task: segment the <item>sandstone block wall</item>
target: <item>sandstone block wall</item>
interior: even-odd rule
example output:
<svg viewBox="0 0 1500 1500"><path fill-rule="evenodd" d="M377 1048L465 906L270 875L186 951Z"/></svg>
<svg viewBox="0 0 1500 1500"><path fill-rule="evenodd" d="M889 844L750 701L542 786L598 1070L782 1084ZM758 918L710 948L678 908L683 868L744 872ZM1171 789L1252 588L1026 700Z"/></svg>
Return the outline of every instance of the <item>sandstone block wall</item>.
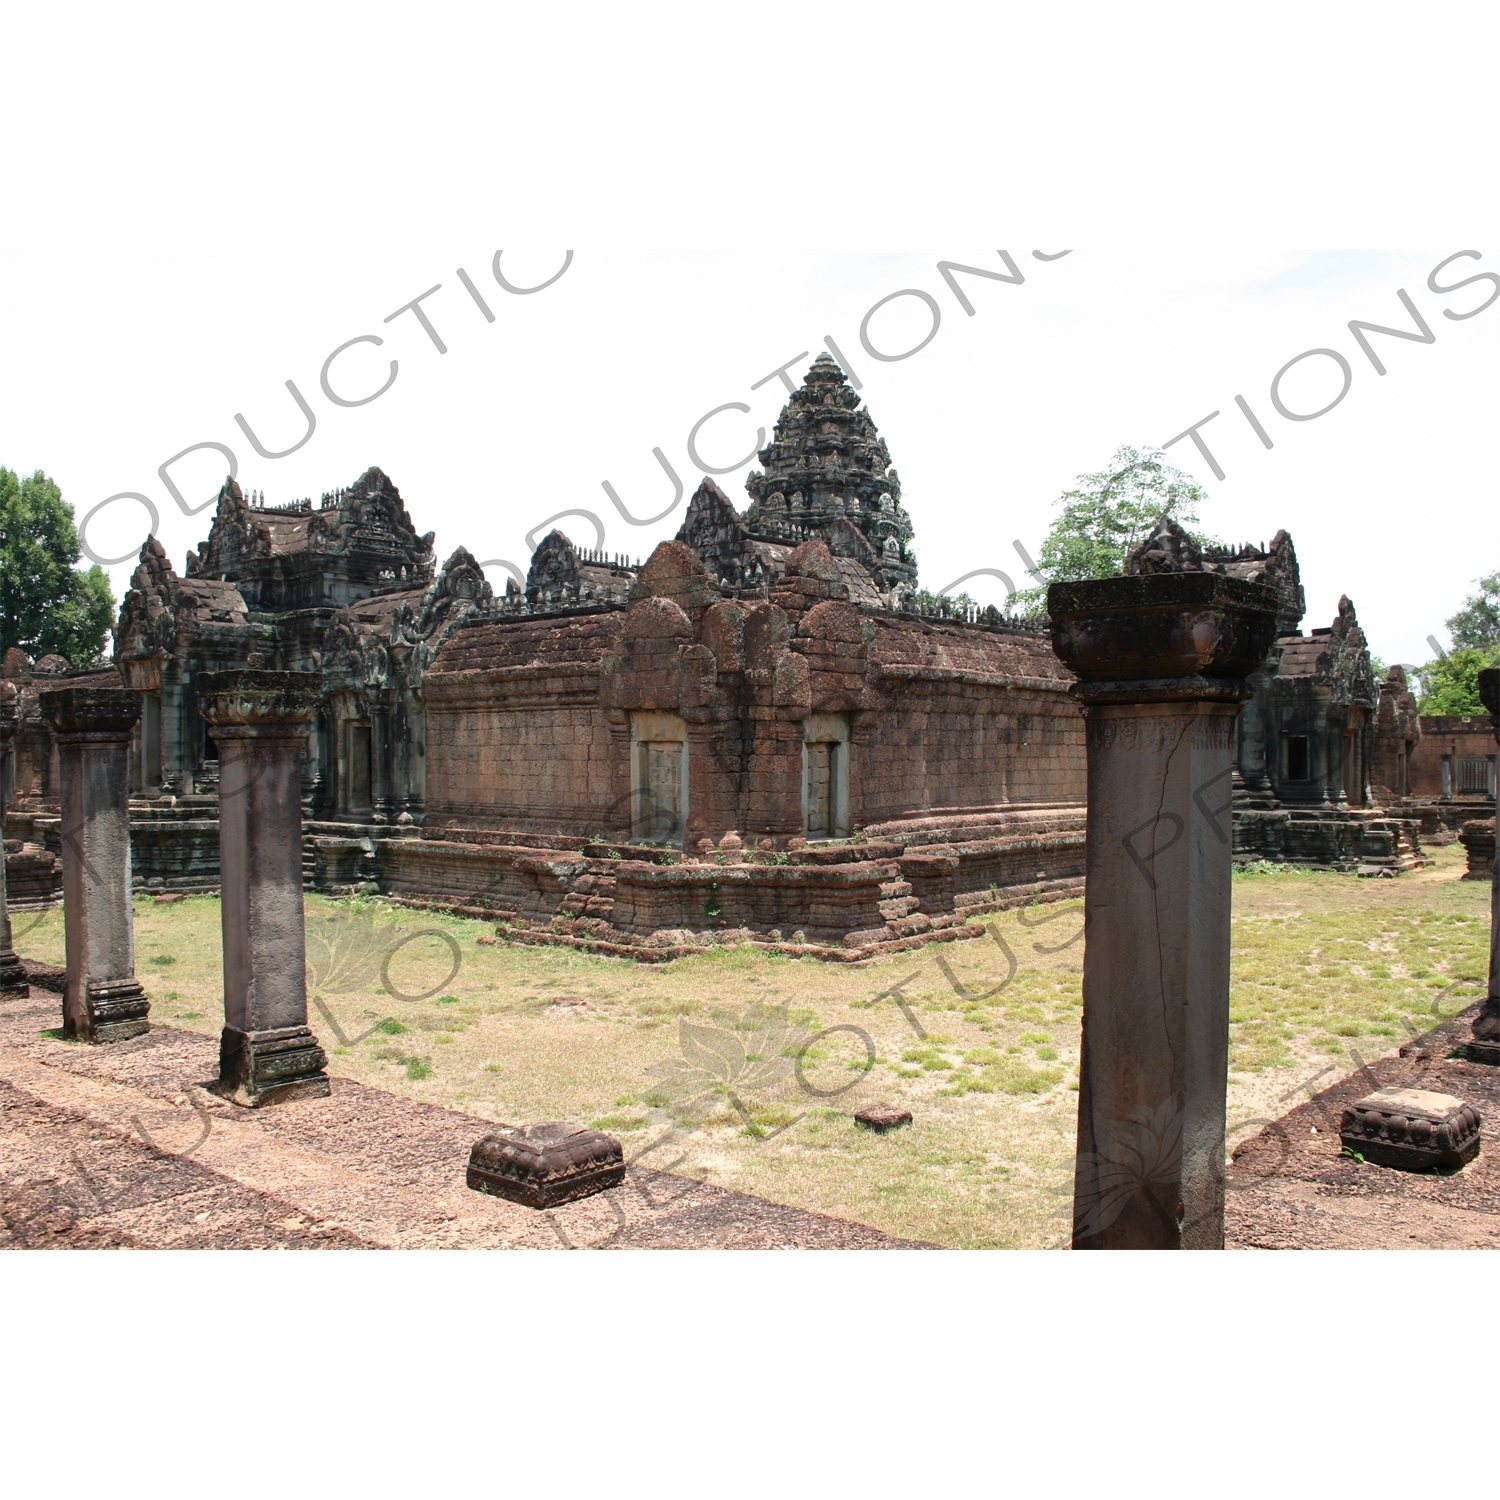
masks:
<svg viewBox="0 0 1500 1500"><path fill-rule="evenodd" d="M802 930L810 941L837 944L851 931L882 928L885 920L881 910L882 886L895 878L895 868L890 863L862 861L825 868L805 867L688 865L661 866L627 860L618 867L614 897L613 926L642 936L661 930L750 929L762 932Z"/></svg>
<svg viewBox="0 0 1500 1500"><path fill-rule="evenodd" d="M1443 757L1467 757L1488 758L1496 756L1497 748L1488 716L1482 713L1469 716L1421 716L1422 733L1412 752L1408 766L1408 786L1411 797L1437 798L1443 795ZM1489 798L1477 793L1458 794L1470 802L1488 802Z"/></svg>

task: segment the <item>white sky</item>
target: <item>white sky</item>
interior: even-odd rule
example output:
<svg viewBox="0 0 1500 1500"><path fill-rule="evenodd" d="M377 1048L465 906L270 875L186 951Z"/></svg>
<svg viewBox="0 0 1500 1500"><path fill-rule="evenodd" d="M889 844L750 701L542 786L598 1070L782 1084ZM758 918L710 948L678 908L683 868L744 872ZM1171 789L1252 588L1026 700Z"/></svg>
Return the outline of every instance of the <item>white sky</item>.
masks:
<svg viewBox="0 0 1500 1500"><path fill-rule="evenodd" d="M0 289L0 463L53 474L80 514L122 490L150 497L174 566L207 534L209 514L181 515L156 467L191 443L222 442L238 455L240 482L277 503L349 483L370 463L386 469L444 558L457 545L525 567L527 531L564 509L597 514L609 548L643 555L682 519L629 526L601 490L609 479L634 515L655 515L672 497L653 447L694 487L687 432L712 407L742 400L704 429L704 462L732 463L775 418L786 390L756 381L803 349L798 376L830 334L848 356L901 474L927 587L991 567L1021 583L1017 539L1035 556L1060 491L1123 444L1160 443L1217 409L1204 434L1227 476L1219 482L1188 441L1170 455L1209 487L1204 527L1228 539L1262 541L1285 525L1298 543L1313 628L1349 593L1379 655L1417 663L1479 574L1498 567L1494 423L1500 307L1457 322L1493 288L1431 293L1428 272L1461 249L1448 280L1500 267L1500 240L1479 220L1476 124L1481 71L1461 45L1394 49L1383 32L1272 5L1254 36L1206 34L1191 9L1165 8L1154 40L1099 10L1081 31L1012 17L987 32L942 6L911 22L870 15L834 72L794 83L771 66L763 39L794 14L806 48L836 43L834 13L769 6L741 36L725 23L623 28L613 12L581 10L572 34L508 12L433 11L412 25L363 9L358 27L271 6L260 27L217 36L186 10L139 22L101 11L88 27L35 18L12 41L41 67L11 92L10 217ZM1353 367L1348 397L1318 421L1276 416L1267 391L1280 366L1309 348L1336 348ZM911 287L935 297L943 318L933 341L908 360L883 364L861 350L860 321L879 299ZM573 246L568 272L535 296L506 294L489 269L497 245ZM1403 288L1437 335L1431 346L1375 337L1389 374L1379 377L1345 326L1353 318L1409 328ZM148 521L142 506L121 500L91 523L88 540L106 557L138 548ZM999 245L1024 269L1024 286L961 278L977 312L968 318L935 268L941 259L1000 269ZM926 306L904 297L876 314L870 334L886 350L907 348L931 327ZM341 342L371 333L339 360L335 388L361 395L401 364L390 392L357 410L332 405L318 388L321 363ZM1338 370L1321 356L1286 378L1287 403L1311 411L1338 391ZM190 505L210 500L226 468L218 452L200 451L170 470ZM314 437L286 459L258 458L233 419L239 411L273 451L307 430L284 385L290 378L317 414ZM1130 98L1133 129L1080 113L1072 102L1092 81ZM502 268L519 285L551 276L563 250L508 250ZM441 355L413 317L383 318L438 283L425 306L449 350ZM1277 52L1274 21L1297 16L1305 51ZM1242 393L1276 441L1267 452L1234 406ZM1021 64L1067 46L1069 67L1050 76ZM923 83L898 89L905 128L883 103L904 68ZM496 315L487 323L454 273L464 267ZM585 517L559 522L579 544L596 538ZM742 504L745 467L717 479ZM1004 585L981 577L969 591L1001 602ZM1400 250L1328 250L1348 243L1420 245ZM922 250L858 249L862 241L923 244ZM1126 85L1131 48L1151 71ZM1232 43L1243 66L1226 77L1222 46Z"/></svg>

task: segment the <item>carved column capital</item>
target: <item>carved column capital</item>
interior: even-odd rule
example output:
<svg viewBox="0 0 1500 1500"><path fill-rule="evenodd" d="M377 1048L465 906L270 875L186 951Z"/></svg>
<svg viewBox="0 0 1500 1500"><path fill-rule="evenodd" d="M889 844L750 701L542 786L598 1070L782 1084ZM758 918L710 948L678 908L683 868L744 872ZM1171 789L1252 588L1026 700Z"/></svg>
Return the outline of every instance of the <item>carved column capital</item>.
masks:
<svg viewBox="0 0 1500 1500"><path fill-rule="evenodd" d="M1132 575L1051 585L1047 595L1054 651L1079 679L1069 692L1083 703L1215 701L1238 702L1252 697L1253 689L1245 680L1263 664L1275 639L1276 595L1269 587L1210 572L1182 572Z"/></svg>
<svg viewBox="0 0 1500 1500"><path fill-rule="evenodd" d="M45 690L39 696L41 715L60 742L129 740L142 711L143 695L136 690L108 688L60 688Z"/></svg>
<svg viewBox="0 0 1500 1500"><path fill-rule="evenodd" d="M285 737L304 737L322 701L322 677L317 673L238 669L198 673L195 682L199 711L216 738Z"/></svg>

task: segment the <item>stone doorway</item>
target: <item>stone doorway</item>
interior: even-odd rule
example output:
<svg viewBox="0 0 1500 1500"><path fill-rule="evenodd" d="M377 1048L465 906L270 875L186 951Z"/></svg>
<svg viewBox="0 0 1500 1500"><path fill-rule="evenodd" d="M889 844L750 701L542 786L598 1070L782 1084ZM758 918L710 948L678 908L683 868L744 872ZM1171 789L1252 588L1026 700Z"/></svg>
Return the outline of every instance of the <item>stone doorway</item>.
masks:
<svg viewBox="0 0 1500 1500"><path fill-rule="evenodd" d="M343 811L350 813L369 813L371 809L371 730L368 724L351 722L346 725L345 795L343 801Z"/></svg>
<svg viewBox="0 0 1500 1500"><path fill-rule="evenodd" d="M833 787L838 773L839 753L843 747L837 743L815 743L807 745L807 812L806 833L809 838L824 838L833 836L834 821L833 810Z"/></svg>
<svg viewBox="0 0 1500 1500"><path fill-rule="evenodd" d="M135 793L155 790L160 787L162 770L161 739L162 712L160 694L148 691L143 695L142 710L131 752L131 788Z"/></svg>
<svg viewBox="0 0 1500 1500"><path fill-rule="evenodd" d="M687 814L687 747L685 725L677 715L657 712L632 714L632 838L657 843L679 843L683 837Z"/></svg>
<svg viewBox="0 0 1500 1500"><path fill-rule="evenodd" d="M846 714L811 714L805 725L804 746L803 814L805 834L810 839L845 838L849 835L848 792L849 725Z"/></svg>

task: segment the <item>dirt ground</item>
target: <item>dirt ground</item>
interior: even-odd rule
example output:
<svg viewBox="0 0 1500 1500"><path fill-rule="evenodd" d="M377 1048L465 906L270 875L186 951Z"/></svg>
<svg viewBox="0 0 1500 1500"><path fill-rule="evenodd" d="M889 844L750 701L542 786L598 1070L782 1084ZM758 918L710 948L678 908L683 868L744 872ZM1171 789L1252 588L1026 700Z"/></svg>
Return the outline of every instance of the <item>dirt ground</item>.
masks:
<svg viewBox="0 0 1500 1500"><path fill-rule="evenodd" d="M470 1146L485 1133L487 1122L337 1078L330 1098L245 1111L203 1090L217 1070L217 1046L201 1035L168 1027L108 1048L64 1043L51 1034L55 1005L46 997L8 1003L0 1013L0 1248L622 1248L921 1249L870 1229L630 1164L624 1186L542 1213L466 1189L464 1173Z"/></svg>
<svg viewBox="0 0 1500 1500"><path fill-rule="evenodd" d="M1035 1247L1064 1244L1070 1219L1082 958L1081 902L1023 909L992 918L986 939L923 950L851 969L727 948L654 968L562 950L479 943L491 930L483 924L371 902L308 901L311 1021L340 1080L473 1120L581 1119L612 1131L641 1167L876 1229L891 1237L961 1247ZM1464 1009L1477 995L1488 948L1488 889L1463 880L1461 851L1445 849L1433 869L1390 881L1280 870L1235 876L1230 1123L1232 1144ZM210 1040L221 1026L219 908L213 897L165 905L137 901L137 969L153 996L152 1022ZM61 961L61 912L17 921L17 948L30 959ZM914 1126L877 1137L852 1123L855 1110L882 1100L913 1110Z"/></svg>
<svg viewBox="0 0 1500 1500"><path fill-rule="evenodd" d="M1226 1232L1231 1247L1249 1249L1500 1248L1500 1157L1492 1147L1493 1121L1500 1120L1500 1070L1452 1056L1468 1038L1477 1005L1391 1057L1382 1058L1311 1098L1243 1143L1229 1172ZM1484 1120L1486 1144L1478 1158L1458 1172L1412 1173L1388 1169L1341 1155L1339 1131L1344 1106L1380 1087L1408 1087L1456 1096L1474 1105Z"/></svg>

